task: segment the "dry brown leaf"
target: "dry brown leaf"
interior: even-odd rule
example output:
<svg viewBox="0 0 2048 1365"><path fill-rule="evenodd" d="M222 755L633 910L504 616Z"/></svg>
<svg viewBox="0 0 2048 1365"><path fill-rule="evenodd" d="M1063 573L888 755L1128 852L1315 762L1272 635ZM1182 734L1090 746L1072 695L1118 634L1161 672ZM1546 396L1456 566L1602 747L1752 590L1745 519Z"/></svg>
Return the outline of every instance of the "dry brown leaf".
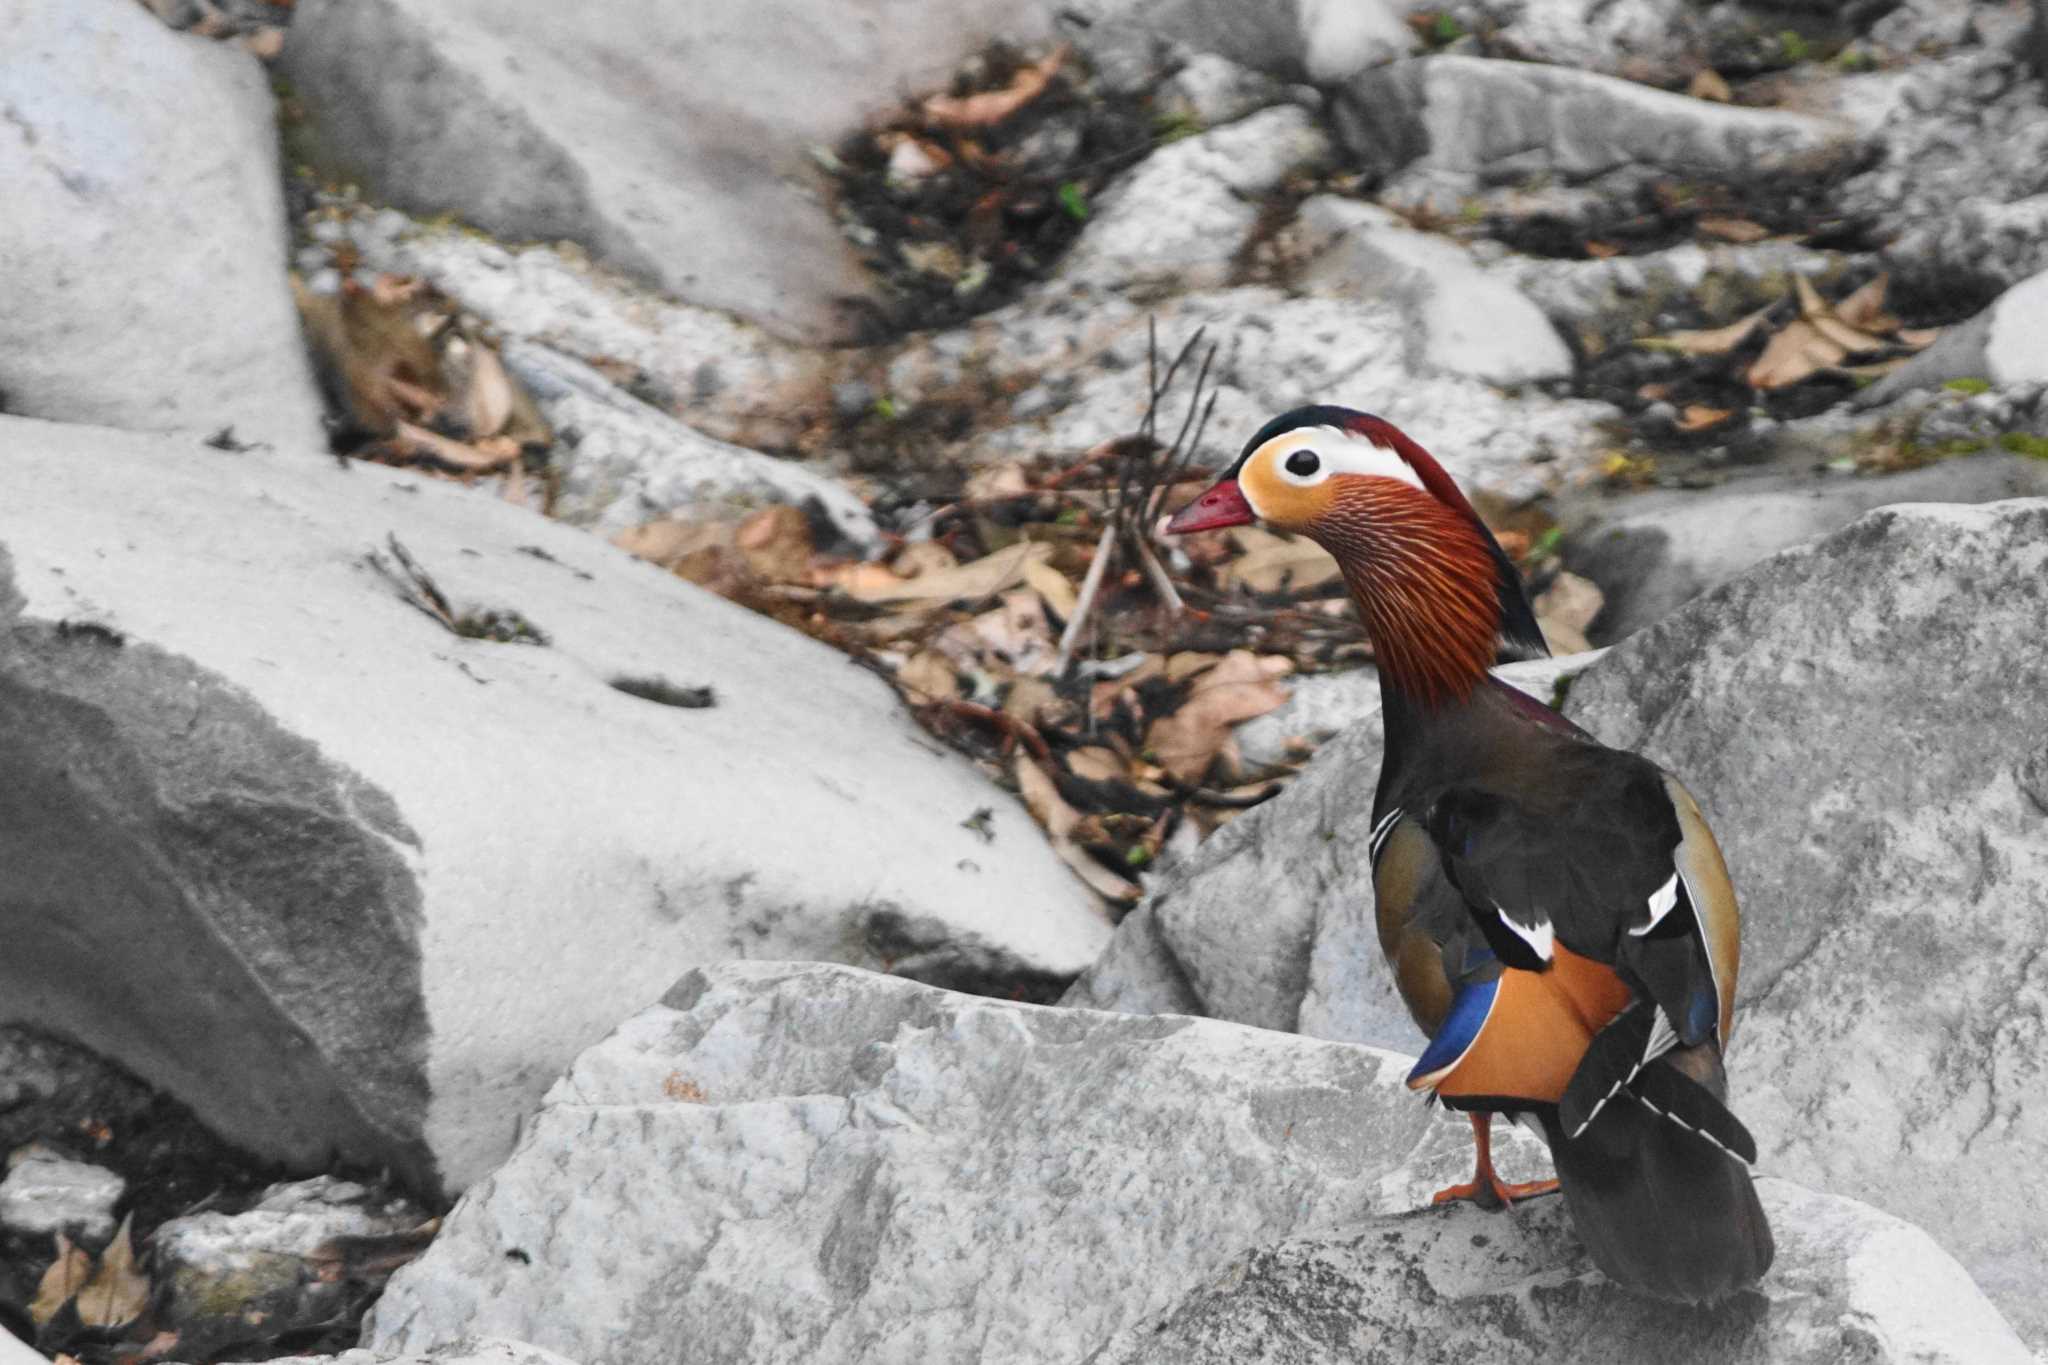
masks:
<svg viewBox="0 0 2048 1365"><path fill-rule="evenodd" d="M934 700L948 700L961 695L954 665L935 650L924 650L912 655L896 673L897 681L923 698Z"/></svg>
<svg viewBox="0 0 2048 1365"><path fill-rule="evenodd" d="M1758 389L1773 390L1801 382L1822 370L1838 365L1847 355L1847 349L1831 340L1804 317L1794 321L1773 337L1763 352L1747 369L1744 376L1749 384Z"/></svg>
<svg viewBox="0 0 2048 1365"><path fill-rule="evenodd" d="M1225 750L1233 750L1232 727L1276 708L1287 700L1291 692L1276 680L1292 670L1291 661L1282 656L1257 656L1239 649L1196 678L1185 700L1173 714L1153 722L1147 732L1147 748L1160 766L1184 783L1198 783Z"/></svg>
<svg viewBox="0 0 2048 1365"><path fill-rule="evenodd" d="M1924 349L1938 339L1943 330L1939 327L1920 329L1900 329L1893 338L1897 343L1918 350Z"/></svg>
<svg viewBox="0 0 2048 1365"><path fill-rule="evenodd" d="M518 457L517 445L499 438L474 444L458 441L400 419L395 425L395 439L412 454L431 458L466 472L485 473L501 469Z"/></svg>
<svg viewBox="0 0 2048 1365"><path fill-rule="evenodd" d="M1046 830L1053 849L1087 885L1110 900L1125 902L1137 900L1141 888L1110 871L1082 848L1075 837L1084 830L1084 817L1061 797L1054 780L1021 750L1015 757L1014 769L1020 792L1031 814Z"/></svg>
<svg viewBox="0 0 2048 1365"><path fill-rule="evenodd" d="M1697 227L1701 233L1721 240L1739 244L1747 244L1761 241L1771 235L1769 229L1750 220L1723 216L1707 216L1698 220Z"/></svg>
<svg viewBox="0 0 2048 1365"><path fill-rule="evenodd" d="M1285 538L1254 528L1242 528L1256 533L1256 538L1240 537L1238 542L1245 553L1226 567L1225 584L1241 583L1257 593L1304 589L1325 583L1339 574L1338 564L1328 551L1307 538Z"/></svg>
<svg viewBox="0 0 2048 1365"><path fill-rule="evenodd" d="M276 26L262 26L241 36L239 41L244 50L261 60L269 61L277 58L283 52L286 34L283 28Z"/></svg>
<svg viewBox="0 0 2048 1365"><path fill-rule="evenodd" d="M754 512L741 521L733 533L733 544L745 557L749 567L755 575L772 582L803 583L814 548L809 520L800 509L786 505L773 505Z"/></svg>
<svg viewBox="0 0 2048 1365"><path fill-rule="evenodd" d="M1716 408L1698 404L1688 404L1682 410L1675 424L1679 431L1694 433L1709 430L1724 423L1734 415L1733 410Z"/></svg>
<svg viewBox="0 0 2048 1365"><path fill-rule="evenodd" d="M1593 259L1608 259L1621 255L1624 249L1620 245L1596 240L1589 240L1582 244L1587 256Z"/></svg>
<svg viewBox="0 0 2048 1365"><path fill-rule="evenodd" d="M1834 367L1830 372L1854 380L1869 381L1884 377L1904 366L1911 357L1897 356L1888 359L1860 365L1846 365Z"/></svg>
<svg viewBox="0 0 2048 1365"><path fill-rule="evenodd" d="M972 128L993 126L1010 117L1044 92L1067 58L1069 48L1063 43L1039 62L1022 66L1004 89L960 97L939 94L928 98L922 104L924 116L929 123L952 128Z"/></svg>
<svg viewBox="0 0 2048 1365"><path fill-rule="evenodd" d="M1585 652L1591 648L1585 633L1604 605L1604 595L1599 587L1590 581L1568 572L1561 572L1532 603L1540 627L1553 653L1561 655Z"/></svg>
<svg viewBox="0 0 2048 1365"><path fill-rule="evenodd" d="M978 470L968 478L964 488L964 497L977 501L993 501L1027 494L1030 490L1029 480L1022 464L1015 462L1006 462Z"/></svg>
<svg viewBox="0 0 2048 1365"><path fill-rule="evenodd" d="M1046 606L1064 620L1070 620L1079 606L1076 591L1070 581L1047 561L1028 560L1024 567L1025 582L1042 598Z"/></svg>
<svg viewBox="0 0 2048 1365"><path fill-rule="evenodd" d="M1027 724L1039 725L1051 717L1055 719L1063 704L1051 682L1045 678L1028 676L1018 678L1011 686L1005 697L1002 709L1004 713Z"/></svg>
<svg viewBox="0 0 2048 1365"><path fill-rule="evenodd" d="M494 348L472 340L466 347L469 367L467 387L463 400L466 420L472 439L496 436L505 431L514 409L514 384Z"/></svg>
<svg viewBox="0 0 2048 1365"><path fill-rule="evenodd" d="M148 1278L137 1269L131 1235L132 1214L124 1218L112 1241L102 1254L97 1271L76 1296L75 1306L80 1322L89 1327L119 1327L137 1318L148 1305L151 1289Z"/></svg>
<svg viewBox="0 0 2048 1365"><path fill-rule="evenodd" d="M1711 68L1705 68L1695 74L1687 88L1687 94L1695 98L1717 102L1727 103L1732 101L1733 93L1727 81L1717 72Z"/></svg>
<svg viewBox="0 0 2048 1365"><path fill-rule="evenodd" d="M1721 328L1681 331L1651 339L1651 343L1677 350L1687 355L1701 357L1725 355L1740 347L1765 319L1769 309L1762 309Z"/></svg>
<svg viewBox="0 0 2048 1365"><path fill-rule="evenodd" d="M612 544L635 556L666 568L699 551L731 545L734 528L724 524L692 522L673 519L661 519L623 530L612 537Z"/></svg>
<svg viewBox="0 0 2048 1365"><path fill-rule="evenodd" d="M920 541L904 546L894 557L889 567L902 578L914 578L923 572L948 570L958 566L958 557L945 545L936 541Z"/></svg>
<svg viewBox="0 0 2048 1365"><path fill-rule="evenodd" d="M1880 274L1844 298L1833 310L1835 316L1849 326L1865 332L1888 335L1899 330L1899 320L1883 311L1888 287L1888 275Z"/></svg>
<svg viewBox="0 0 2048 1365"><path fill-rule="evenodd" d="M940 648L964 645L966 650L984 664L995 663L1020 675L1043 675L1051 672L1057 661L1057 649L1041 600L1035 592L1027 588L1004 594L999 606L945 632L937 643Z"/></svg>
<svg viewBox="0 0 2048 1365"><path fill-rule="evenodd" d="M72 1244L63 1232L55 1235L56 1258L42 1275L36 1295L29 1307L31 1319L38 1327L47 1324L86 1284L91 1276L92 1260L88 1253Z"/></svg>
<svg viewBox="0 0 2048 1365"><path fill-rule="evenodd" d="M903 579L884 569L888 581L847 577L833 584L854 597L865 602L916 601L936 604L950 601L984 599L1013 588L1024 580L1024 565L1031 560L1049 560L1052 546L1031 542L1022 542L976 560L947 570L927 570L914 579Z"/></svg>
<svg viewBox="0 0 2048 1365"><path fill-rule="evenodd" d="M1069 771L1078 777L1092 781L1127 781L1130 775L1125 759L1115 751L1102 745L1088 745L1068 751L1065 758Z"/></svg>

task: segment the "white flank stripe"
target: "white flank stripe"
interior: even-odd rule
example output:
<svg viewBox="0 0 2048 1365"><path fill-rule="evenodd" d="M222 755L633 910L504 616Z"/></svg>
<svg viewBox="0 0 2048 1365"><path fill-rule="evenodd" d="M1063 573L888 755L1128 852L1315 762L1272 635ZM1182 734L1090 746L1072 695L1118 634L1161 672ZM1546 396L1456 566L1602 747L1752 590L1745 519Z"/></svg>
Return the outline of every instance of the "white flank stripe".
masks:
<svg viewBox="0 0 2048 1365"><path fill-rule="evenodd" d="M1400 808L1395 808L1382 818L1369 837L1369 860L1375 865L1386 840L1390 835L1394 826L1404 813Z"/></svg>
<svg viewBox="0 0 2048 1365"><path fill-rule="evenodd" d="M1532 928L1525 927L1512 918L1503 908L1496 906L1496 912L1504 925L1527 944L1543 962L1552 961L1554 950L1554 930L1550 920L1544 919Z"/></svg>
<svg viewBox="0 0 2048 1365"><path fill-rule="evenodd" d="M1675 869L1671 878L1650 895L1647 901L1649 920L1641 927L1628 930L1632 936L1643 936L1651 932L1674 907L1678 898L1679 874Z"/></svg>

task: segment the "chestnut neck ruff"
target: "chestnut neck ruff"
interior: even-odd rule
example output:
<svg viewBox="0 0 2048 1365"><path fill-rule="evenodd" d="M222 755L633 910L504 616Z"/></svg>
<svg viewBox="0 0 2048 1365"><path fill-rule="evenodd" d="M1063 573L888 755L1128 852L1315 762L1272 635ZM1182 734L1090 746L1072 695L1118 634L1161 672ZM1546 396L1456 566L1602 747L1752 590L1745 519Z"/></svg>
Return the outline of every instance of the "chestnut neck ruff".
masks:
<svg viewBox="0 0 2048 1365"><path fill-rule="evenodd" d="M1495 660L1502 619L1497 569L1489 539L1472 517L1426 493L1388 478L1346 479L1316 528L1316 536L1337 560L1374 643L1377 666L1387 682L1426 709L1464 701L1485 678Z"/></svg>

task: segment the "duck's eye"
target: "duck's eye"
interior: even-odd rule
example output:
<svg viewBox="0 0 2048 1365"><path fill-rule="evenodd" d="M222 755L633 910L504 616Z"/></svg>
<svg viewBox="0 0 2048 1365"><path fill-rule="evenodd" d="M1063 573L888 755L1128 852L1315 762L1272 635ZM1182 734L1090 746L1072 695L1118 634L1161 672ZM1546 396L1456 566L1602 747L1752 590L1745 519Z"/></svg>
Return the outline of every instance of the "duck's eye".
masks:
<svg viewBox="0 0 2048 1365"><path fill-rule="evenodd" d="M1312 450L1299 450L1288 456L1284 466L1287 472L1299 478L1313 477L1321 468L1320 457Z"/></svg>

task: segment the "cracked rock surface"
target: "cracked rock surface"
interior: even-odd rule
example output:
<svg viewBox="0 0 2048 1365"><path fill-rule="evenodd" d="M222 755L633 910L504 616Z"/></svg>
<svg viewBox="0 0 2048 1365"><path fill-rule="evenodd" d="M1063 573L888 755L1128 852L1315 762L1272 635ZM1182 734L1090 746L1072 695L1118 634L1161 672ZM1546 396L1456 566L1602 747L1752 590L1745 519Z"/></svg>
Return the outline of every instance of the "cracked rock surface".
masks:
<svg viewBox="0 0 2048 1365"><path fill-rule="evenodd" d="M1507 1215L1417 1207L1470 1160L1466 1124L1425 1107L1401 1084L1410 1060L1391 1053L1203 1020L1040 1008L965 997L842 967L754 962L703 968L583 1056L555 1088L511 1161L466 1197L429 1253L396 1276L364 1336L375 1351L416 1352L474 1333L514 1336L592 1365L681 1357L708 1362L1165 1361L1637 1360L2025 1362L2026 1351L1958 1265L1922 1232L1860 1204L1771 1180L1765 1195L1781 1226L1779 1264L1763 1289L1706 1312L1691 1355L1657 1350L1674 1311L1615 1291L1585 1265L1557 1200L1536 1200ZM1506 1130L1503 1161L1520 1176L1535 1141Z"/></svg>
<svg viewBox="0 0 2048 1365"><path fill-rule="evenodd" d="M873 964L949 984L1048 995L1095 957L1109 925L1015 801L921 733L887 688L822 646L636 561L589 536L455 486L383 469L206 449L197 442L0 417L9 489L0 506L0 857L11 871L0 899L0 1015L73 1037L171 1091L222 1133L260 1154L307 1165L342 1157L392 1166L421 1184L460 1188L503 1156L518 1119L580 1049L698 962L766 953ZM501 643L454 634L365 561L397 538L473 628L490 613L525 623L550 643ZM649 677L712 690L714 705L680 710L611 685ZM962 825L986 807L989 838Z"/></svg>

